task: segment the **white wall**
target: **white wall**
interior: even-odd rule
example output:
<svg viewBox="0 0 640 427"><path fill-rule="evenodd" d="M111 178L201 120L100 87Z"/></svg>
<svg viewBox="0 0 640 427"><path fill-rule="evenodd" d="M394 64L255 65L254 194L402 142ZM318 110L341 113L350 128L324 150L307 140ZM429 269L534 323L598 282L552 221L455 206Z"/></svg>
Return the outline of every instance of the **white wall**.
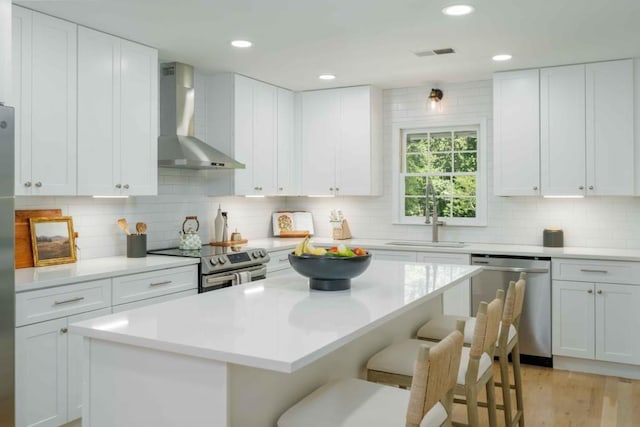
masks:
<svg viewBox="0 0 640 427"><path fill-rule="evenodd" d="M149 224L149 248L172 247L178 244L178 232L186 215L197 215L201 220L200 236L205 241L211 237L211 225L219 202L229 213L230 232L236 227L249 240L271 236L271 212L281 209L305 209L313 212L317 236L331 236L328 218L331 209L341 208L349 220L354 237L418 240L431 238L429 226L391 225L391 164L386 161L383 172L384 195L379 197L346 197L313 199L308 197L250 199L239 197L207 197L207 186L216 179L217 171L195 171L160 168L159 196L124 199L94 199L86 197L16 197L16 209L61 207L64 214L73 216L75 227L79 234L80 258L87 258L125 254L125 236L116 226L116 218L126 217L129 222L143 221ZM556 225L565 229L565 245L570 246L625 248L640 248L640 198L587 198L583 199L503 198L489 196L488 227L444 227L441 231L442 240L476 242L512 243L539 245L542 241L542 231L545 226ZM481 81L458 84L438 85L444 91L441 112L432 113L425 100L432 86L393 89L384 91L384 149L386 159L391 157L391 127L395 124L425 120L452 120L458 118L486 116L488 120L488 136L489 194L492 194L492 81ZM203 126L196 116L196 135L202 135ZM196 108L202 110L203 99L196 98Z"/></svg>

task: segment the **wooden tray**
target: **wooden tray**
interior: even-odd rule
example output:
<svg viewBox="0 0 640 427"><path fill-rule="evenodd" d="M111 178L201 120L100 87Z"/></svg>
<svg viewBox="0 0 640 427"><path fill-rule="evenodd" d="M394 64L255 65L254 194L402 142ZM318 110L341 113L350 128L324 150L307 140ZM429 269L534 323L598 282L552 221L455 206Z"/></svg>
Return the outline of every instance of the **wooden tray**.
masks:
<svg viewBox="0 0 640 427"><path fill-rule="evenodd" d="M226 246L224 247L232 246L236 246L249 243L247 239L243 239L241 240L226 241L220 242L210 242L211 247L212 246Z"/></svg>
<svg viewBox="0 0 640 427"><path fill-rule="evenodd" d="M31 238L29 218L42 217L58 217L62 216L61 209L47 209L43 210L15 210L15 269L25 268L34 266Z"/></svg>

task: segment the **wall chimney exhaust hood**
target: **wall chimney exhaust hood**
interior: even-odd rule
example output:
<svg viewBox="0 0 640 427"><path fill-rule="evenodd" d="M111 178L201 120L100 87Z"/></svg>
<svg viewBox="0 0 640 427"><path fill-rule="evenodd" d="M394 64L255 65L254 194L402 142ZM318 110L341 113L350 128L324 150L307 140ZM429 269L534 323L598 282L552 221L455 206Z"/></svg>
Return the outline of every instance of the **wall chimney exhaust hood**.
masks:
<svg viewBox="0 0 640 427"><path fill-rule="evenodd" d="M158 166L163 167L190 169L232 169L245 168L244 164L240 163L204 142L194 137L194 122L195 104L193 82L193 66L176 62L161 64L160 89L160 136L158 140Z"/></svg>

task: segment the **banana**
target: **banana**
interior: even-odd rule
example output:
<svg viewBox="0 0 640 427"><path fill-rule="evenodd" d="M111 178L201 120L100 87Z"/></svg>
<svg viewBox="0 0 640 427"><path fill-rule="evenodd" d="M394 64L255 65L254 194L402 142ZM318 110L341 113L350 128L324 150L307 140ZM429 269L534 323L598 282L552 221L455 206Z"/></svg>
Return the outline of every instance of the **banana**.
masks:
<svg viewBox="0 0 640 427"><path fill-rule="evenodd" d="M295 246L294 253L297 257L305 253L307 253L307 247L309 243L309 239L308 235L307 237Z"/></svg>

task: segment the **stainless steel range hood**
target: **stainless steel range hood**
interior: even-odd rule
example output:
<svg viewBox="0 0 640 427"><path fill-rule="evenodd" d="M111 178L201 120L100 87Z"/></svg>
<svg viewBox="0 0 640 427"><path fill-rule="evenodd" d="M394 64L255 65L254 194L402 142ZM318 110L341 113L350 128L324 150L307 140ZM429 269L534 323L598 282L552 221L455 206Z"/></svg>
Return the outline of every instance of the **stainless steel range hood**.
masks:
<svg viewBox="0 0 640 427"><path fill-rule="evenodd" d="M230 169L245 168L244 164L240 163L204 142L194 137L194 122L195 104L193 82L193 66L176 62L161 64L160 89L160 136L158 140L158 163L160 167L166 167L190 169Z"/></svg>

